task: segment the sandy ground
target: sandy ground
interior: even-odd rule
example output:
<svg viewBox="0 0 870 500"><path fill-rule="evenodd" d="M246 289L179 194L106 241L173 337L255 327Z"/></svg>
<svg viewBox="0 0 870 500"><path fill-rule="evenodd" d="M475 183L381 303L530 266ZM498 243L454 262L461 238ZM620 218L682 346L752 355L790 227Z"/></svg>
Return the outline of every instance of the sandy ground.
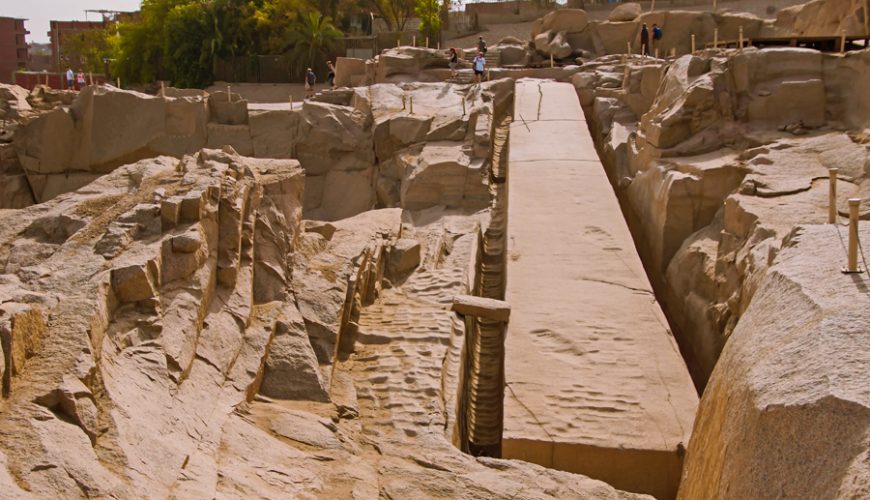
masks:
<svg viewBox="0 0 870 500"><path fill-rule="evenodd" d="M246 83L237 83L215 82L215 84L205 90L212 92L218 90L226 90L227 85L231 85L231 91L239 94L251 103L288 103L292 94L294 103L301 103L305 96L304 84L300 83L296 84L268 84ZM315 85L316 91L324 90L329 86L324 83Z"/></svg>

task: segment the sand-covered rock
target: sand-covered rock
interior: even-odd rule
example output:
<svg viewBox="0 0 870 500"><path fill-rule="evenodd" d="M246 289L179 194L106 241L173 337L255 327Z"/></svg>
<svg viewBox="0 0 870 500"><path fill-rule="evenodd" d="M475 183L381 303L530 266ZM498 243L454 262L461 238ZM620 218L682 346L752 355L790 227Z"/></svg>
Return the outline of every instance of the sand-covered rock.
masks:
<svg viewBox="0 0 870 500"><path fill-rule="evenodd" d="M642 14L642 8L640 4L636 2L629 2L618 5L614 8L608 16L608 21L615 22L623 22L636 20L635 19Z"/></svg>

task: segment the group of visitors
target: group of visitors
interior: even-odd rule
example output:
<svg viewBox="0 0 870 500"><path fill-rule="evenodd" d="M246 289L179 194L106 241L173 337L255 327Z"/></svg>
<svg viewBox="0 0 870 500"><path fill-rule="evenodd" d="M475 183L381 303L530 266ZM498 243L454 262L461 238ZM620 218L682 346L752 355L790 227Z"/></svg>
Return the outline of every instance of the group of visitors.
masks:
<svg viewBox="0 0 870 500"><path fill-rule="evenodd" d="M78 72L74 73L71 67L68 67L65 73L66 85L67 90L81 90L87 85L86 81L85 74L81 68L78 69Z"/></svg>
<svg viewBox="0 0 870 500"><path fill-rule="evenodd" d="M486 72L486 60L485 55L488 50L486 43L482 36L478 39L478 52L472 62L472 67L475 77L476 83L481 83ZM451 77L455 78L457 74L457 69L459 65L459 58L457 50L451 47L449 50L449 62L448 64L451 71Z"/></svg>
<svg viewBox="0 0 870 500"><path fill-rule="evenodd" d="M651 55L656 45L662 38L663 33L661 28L655 22L652 26L652 30L649 29L646 23L643 22L640 35L641 52L646 55Z"/></svg>
<svg viewBox="0 0 870 500"><path fill-rule="evenodd" d="M311 67L307 68L304 80L306 93L306 99L313 97L315 90L315 86L317 78ZM334 79L335 81L335 67L332 61L327 61L327 70L328 68L327 82L330 89L335 87Z"/></svg>

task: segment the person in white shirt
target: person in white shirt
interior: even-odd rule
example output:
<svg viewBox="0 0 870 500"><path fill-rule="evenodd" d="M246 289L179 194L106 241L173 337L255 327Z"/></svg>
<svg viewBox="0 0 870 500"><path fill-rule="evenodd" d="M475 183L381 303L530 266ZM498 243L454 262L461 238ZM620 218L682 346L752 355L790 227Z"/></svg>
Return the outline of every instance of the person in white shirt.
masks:
<svg viewBox="0 0 870 500"><path fill-rule="evenodd" d="M473 59L473 68L475 76L477 83L481 83L482 81L485 70L486 61L483 52L479 52L477 56Z"/></svg>
<svg viewBox="0 0 870 500"><path fill-rule="evenodd" d="M85 74L80 68L76 74L76 82L77 90L83 90L86 85L86 81Z"/></svg>
<svg viewBox="0 0 870 500"><path fill-rule="evenodd" d="M66 88L70 90L74 89L74 73L70 66L68 68L65 74L67 87Z"/></svg>

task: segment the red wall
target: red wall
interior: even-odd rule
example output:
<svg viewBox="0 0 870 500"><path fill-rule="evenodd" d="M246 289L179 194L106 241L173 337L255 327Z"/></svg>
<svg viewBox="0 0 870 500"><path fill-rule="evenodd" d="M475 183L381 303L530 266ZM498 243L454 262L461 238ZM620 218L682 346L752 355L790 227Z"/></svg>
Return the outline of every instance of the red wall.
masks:
<svg viewBox="0 0 870 500"><path fill-rule="evenodd" d="M60 73L19 72L15 74L15 79L14 83L31 91L37 84L46 84L46 77L48 77L49 87L56 89L67 89L64 75ZM105 76L101 74L93 74L94 83L101 84L106 83ZM86 75L86 80L89 78Z"/></svg>

